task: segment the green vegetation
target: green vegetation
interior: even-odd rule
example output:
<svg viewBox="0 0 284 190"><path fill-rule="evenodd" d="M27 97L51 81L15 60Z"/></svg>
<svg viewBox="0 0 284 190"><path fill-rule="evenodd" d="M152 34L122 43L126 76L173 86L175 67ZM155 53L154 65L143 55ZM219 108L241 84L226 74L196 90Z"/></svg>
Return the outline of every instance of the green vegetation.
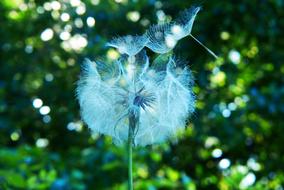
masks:
<svg viewBox="0 0 284 190"><path fill-rule="evenodd" d="M80 70L80 65L85 57L92 59L106 56L109 59L116 59L118 55L117 51L105 47L106 40L116 35L143 34L150 23L162 22L176 16L178 12L198 2L193 1L117 0L60 0L56 1L30 0L0 0L0 7L0 190L29 189L33 190L48 189L54 190L115 189L127 189L127 149L113 145L110 138L91 134L89 130L80 120L79 106L75 98L75 90ZM185 133L181 134L179 142L133 149L134 189L148 190L163 189L212 190L217 189L280 190L284 188L284 135L284 64L284 40L283 36L284 26L284 2L280 0L243 0L235 3L231 1L203 1L203 9L198 15L194 24L192 34L216 53L220 57L217 61L190 37L181 40L175 49L175 53L188 59L190 68L194 73L196 83L194 90L197 96L197 108L194 116L190 119Z"/></svg>

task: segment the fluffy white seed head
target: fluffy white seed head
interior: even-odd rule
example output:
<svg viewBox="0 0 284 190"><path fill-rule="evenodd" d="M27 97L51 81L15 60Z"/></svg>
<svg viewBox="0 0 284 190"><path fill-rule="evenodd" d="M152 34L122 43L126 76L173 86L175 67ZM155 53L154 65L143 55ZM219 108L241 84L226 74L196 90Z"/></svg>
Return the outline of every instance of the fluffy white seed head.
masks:
<svg viewBox="0 0 284 190"><path fill-rule="evenodd" d="M169 53L180 39L190 34L195 17L200 9L199 7L193 7L182 12L179 18L173 22L157 25L150 27L144 35L140 36L126 36L115 38L106 45L116 48L122 54L120 58L112 63L86 60L83 65L82 72L77 88L77 95L81 109L82 120L86 123L93 133L97 133L111 136L116 144L120 144L127 140L128 136L129 121L128 116L133 113L137 116L137 125L135 128L134 141L135 145L145 146L151 144L163 142L172 137L181 129L184 129L187 119L194 111L195 98L192 92L193 79L190 71L186 66L185 62L172 57ZM153 51L161 54L151 65L143 47L147 47Z"/></svg>
<svg viewBox="0 0 284 190"><path fill-rule="evenodd" d="M116 63L120 71L116 73L105 73L105 69L101 69L101 63L96 63L86 60L83 67L83 71L80 79L78 83L77 94L81 109L81 114L83 119L93 132L112 136L117 144L126 141L128 134L128 115L130 110L137 110L140 114L134 141L136 145L144 146L150 144L162 142L175 135L178 129L184 129L187 117L194 111L194 96L191 91L192 79L190 71L186 68L179 67L178 61L172 58L159 59L154 67L149 67L147 56L144 51L135 56L135 64L123 58ZM127 68L130 64L134 65L133 70L135 77L129 78L129 72ZM105 74L113 76L114 80L109 83L109 77L104 77ZM164 64L164 69L159 66Z"/></svg>

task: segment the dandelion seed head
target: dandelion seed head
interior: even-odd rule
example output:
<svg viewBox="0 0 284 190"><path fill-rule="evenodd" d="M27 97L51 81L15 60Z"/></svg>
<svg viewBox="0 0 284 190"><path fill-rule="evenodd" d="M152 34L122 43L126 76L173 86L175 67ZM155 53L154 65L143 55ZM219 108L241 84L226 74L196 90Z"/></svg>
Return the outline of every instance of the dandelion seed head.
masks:
<svg viewBox="0 0 284 190"><path fill-rule="evenodd" d="M179 130L184 128L188 117L194 112L195 102L195 97L192 91L193 82L193 78L186 62L173 56L169 53L180 39L190 34L195 17L200 8L194 7L183 12L178 19L172 22L151 26L144 35L136 36L128 35L112 39L107 45L116 49L121 55L117 58L105 61L97 60L93 62L89 60L85 60L77 87L77 96L81 109L81 114L82 120L86 123L93 133L97 133L111 136L116 144L120 144L126 141L128 136L129 116L133 113L138 126L135 128L134 145L143 146L163 142L174 137ZM160 55L151 64L144 48L146 47Z"/></svg>
<svg viewBox="0 0 284 190"><path fill-rule="evenodd" d="M140 112L139 123L139 128L134 140L136 145L146 146L146 145L165 141L176 133L177 129L184 128L187 116L193 112L194 108L194 98L188 80L192 80L189 70L178 68L178 61L173 58L169 58L166 63L167 72L148 67L148 61L145 57L145 52L142 52L135 57L135 64L144 60L144 64L137 64L131 67L132 72L136 73L135 78L129 79L126 66L123 61L117 62L120 72L113 73L111 78L114 79L112 83L108 83L108 77L103 77L106 73L107 63L102 68L101 63L95 63L88 60L85 61L81 78L78 83L77 94L81 108L81 114L83 119L94 132L109 135L113 137L115 142L119 144L127 139L128 130L126 130L128 125L128 115L129 111ZM150 78L153 73L158 77ZM184 81L184 77L191 77ZM143 59L138 57L144 57Z"/></svg>

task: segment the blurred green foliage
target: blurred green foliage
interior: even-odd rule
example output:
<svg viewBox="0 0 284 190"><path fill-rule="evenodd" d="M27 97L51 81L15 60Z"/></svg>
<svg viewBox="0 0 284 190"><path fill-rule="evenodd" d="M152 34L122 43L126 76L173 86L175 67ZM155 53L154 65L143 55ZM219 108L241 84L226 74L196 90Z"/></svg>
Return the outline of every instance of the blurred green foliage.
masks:
<svg viewBox="0 0 284 190"><path fill-rule="evenodd" d="M8 190L21 189L81 190L88 189L126 189L127 169L125 147L115 147L108 137L93 135L80 121L79 110L74 91L80 68L80 64L85 57L94 58L105 56L109 59L116 59L117 52L105 47L105 42L115 35L142 34L151 23L162 22L176 16L178 12L198 2L193 1L117 0L55 0L51 1L35 0L0 0L0 167L0 189ZM178 143L165 144L134 149L134 189L148 190L163 189L211 190L218 189L280 190L284 188L284 124L283 120L284 110L284 37L284 0L257 0L215 1L203 1L203 10L198 14L193 30L193 34L219 55L221 59L215 60L190 38L183 39L176 47L175 52L179 55L187 58L196 78L196 84L194 90L197 95L197 109Z"/></svg>

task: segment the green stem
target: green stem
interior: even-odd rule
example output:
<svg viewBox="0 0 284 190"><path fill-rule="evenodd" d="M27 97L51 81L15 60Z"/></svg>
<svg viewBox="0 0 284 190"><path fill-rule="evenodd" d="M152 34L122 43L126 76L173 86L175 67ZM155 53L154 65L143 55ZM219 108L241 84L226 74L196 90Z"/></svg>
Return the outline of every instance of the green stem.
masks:
<svg viewBox="0 0 284 190"><path fill-rule="evenodd" d="M129 113L129 124L128 141L128 173L128 190L133 190L133 180L132 163L132 150L134 134L134 130L136 125L136 119L134 114L133 113Z"/></svg>

